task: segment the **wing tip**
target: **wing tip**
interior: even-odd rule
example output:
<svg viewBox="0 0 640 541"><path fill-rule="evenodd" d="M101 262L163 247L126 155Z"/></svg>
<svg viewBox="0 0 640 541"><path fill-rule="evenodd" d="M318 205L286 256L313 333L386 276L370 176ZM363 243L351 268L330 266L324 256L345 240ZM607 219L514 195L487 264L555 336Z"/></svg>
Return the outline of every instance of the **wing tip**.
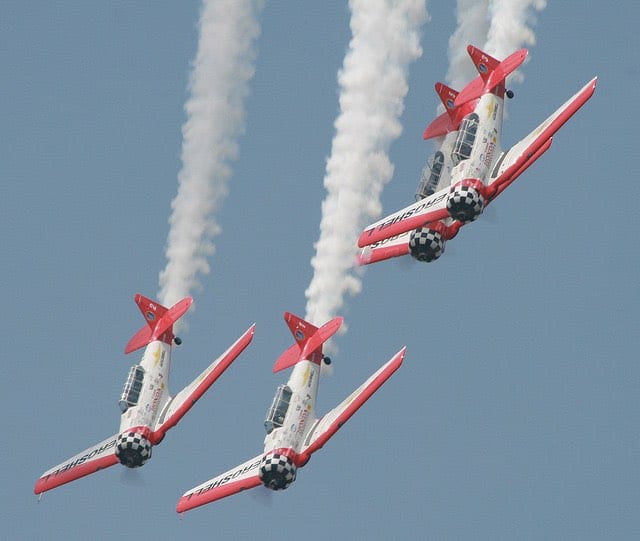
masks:
<svg viewBox="0 0 640 541"><path fill-rule="evenodd" d="M237 481L232 481L228 483L225 479L214 487L208 488L201 492L199 488L192 489L181 496L176 505L176 512L180 514L205 505L256 487L262 484L257 473ZM252 468L259 465L257 456L253 461ZM263 455L259 455L260 460Z"/></svg>
<svg viewBox="0 0 640 541"><path fill-rule="evenodd" d="M394 354L384 366L381 373L386 374L385 380L389 378L403 363L405 358L407 346L403 346L399 351Z"/></svg>
<svg viewBox="0 0 640 541"><path fill-rule="evenodd" d="M182 514L190 509L191 508L187 506L183 503L183 499L187 496L183 496L178 502L176 506L176 512L182 515Z"/></svg>
<svg viewBox="0 0 640 541"><path fill-rule="evenodd" d="M360 249L356 257L356 266L363 266L369 264L371 260L373 254L372 250L370 246L366 246Z"/></svg>

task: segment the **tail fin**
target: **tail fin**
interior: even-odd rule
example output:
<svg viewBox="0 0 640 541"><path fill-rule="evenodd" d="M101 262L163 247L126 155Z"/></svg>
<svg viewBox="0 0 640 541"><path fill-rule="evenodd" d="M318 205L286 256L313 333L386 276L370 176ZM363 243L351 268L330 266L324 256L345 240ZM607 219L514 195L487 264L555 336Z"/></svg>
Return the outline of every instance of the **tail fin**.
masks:
<svg viewBox="0 0 640 541"><path fill-rule="evenodd" d="M478 98L487 93L492 91L499 85L503 84L507 76L517 69L524 62L529 52L525 49L521 49L513 53L501 62L476 47L469 45L467 50L476 68L480 75L465 87L459 94L455 100L455 105L458 106L470 101Z"/></svg>
<svg viewBox="0 0 640 541"><path fill-rule="evenodd" d="M472 45L467 45L467 51L483 81L487 82L489 80L490 74L496 70L500 64L500 61Z"/></svg>
<svg viewBox="0 0 640 541"><path fill-rule="evenodd" d="M335 334L342 324L344 318L340 317L334 318L319 328L291 313L285 311L284 318L296 342L282 354L274 364L273 371L278 372L296 364L298 362L304 360L309 360L318 364L322 361L322 346L329 338Z"/></svg>
<svg viewBox="0 0 640 541"><path fill-rule="evenodd" d="M459 93L455 90L444 84L445 83L438 82L435 86L435 90L442 102L447 112L452 119L454 118L455 101Z"/></svg>
<svg viewBox="0 0 640 541"><path fill-rule="evenodd" d="M173 325L189 308L194 300L190 297L186 297L168 309L160 304L140 294L136 294L134 300L138 306L148 326L142 328L130 339L125 348L125 353L130 353L146 345L155 340L162 340L170 345L174 337L173 332Z"/></svg>

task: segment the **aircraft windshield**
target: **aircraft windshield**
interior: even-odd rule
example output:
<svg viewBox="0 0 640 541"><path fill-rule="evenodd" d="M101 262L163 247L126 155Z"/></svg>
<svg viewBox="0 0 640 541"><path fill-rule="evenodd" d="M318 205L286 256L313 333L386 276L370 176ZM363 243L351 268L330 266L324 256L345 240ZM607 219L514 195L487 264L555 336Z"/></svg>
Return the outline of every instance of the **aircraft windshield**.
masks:
<svg viewBox="0 0 640 541"><path fill-rule="evenodd" d="M130 370L119 402L118 404L123 414L129 407L137 404L138 402L143 383L145 370L139 365L133 365Z"/></svg>
<svg viewBox="0 0 640 541"><path fill-rule="evenodd" d="M292 394L292 390L286 385L280 385L277 390L270 408L265 419L264 424L267 434L270 434L274 429L282 426L287 412Z"/></svg>
<svg viewBox="0 0 640 541"><path fill-rule="evenodd" d="M462 121L452 152L451 156L454 166L466 159L470 158L478 127L479 119L477 113L471 113Z"/></svg>
<svg viewBox="0 0 640 541"><path fill-rule="evenodd" d="M414 199L417 201L435 193L439 181L442 174L445 159L444 155L441 151L437 151L427 162L422 171L421 179Z"/></svg>

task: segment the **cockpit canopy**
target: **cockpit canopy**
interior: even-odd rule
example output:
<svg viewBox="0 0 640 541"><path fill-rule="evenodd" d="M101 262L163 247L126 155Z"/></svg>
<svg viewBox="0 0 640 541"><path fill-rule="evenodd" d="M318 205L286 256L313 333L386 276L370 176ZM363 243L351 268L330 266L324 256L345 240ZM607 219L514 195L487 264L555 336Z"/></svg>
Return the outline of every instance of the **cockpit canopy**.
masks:
<svg viewBox="0 0 640 541"><path fill-rule="evenodd" d="M131 368L124 386L120 401L118 403L122 413L126 412L128 408L137 404L139 399L143 383L145 371L140 365L133 365Z"/></svg>
<svg viewBox="0 0 640 541"><path fill-rule="evenodd" d="M435 193L439 181L441 177L445 159L443 152L437 151L427 162L422 171L421 179L415 196L415 200L418 201Z"/></svg>
<svg viewBox="0 0 640 541"><path fill-rule="evenodd" d="M461 124L457 137L452 150L451 157L454 166L458 165L461 161L470 158L479 123L479 116L475 113L471 113L465 117Z"/></svg>
<svg viewBox="0 0 640 541"><path fill-rule="evenodd" d="M284 384L278 387L271 406L268 411L267 416L264 422L264 426L267 434L270 434L275 428L282 427L288 410L292 394L291 388Z"/></svg>

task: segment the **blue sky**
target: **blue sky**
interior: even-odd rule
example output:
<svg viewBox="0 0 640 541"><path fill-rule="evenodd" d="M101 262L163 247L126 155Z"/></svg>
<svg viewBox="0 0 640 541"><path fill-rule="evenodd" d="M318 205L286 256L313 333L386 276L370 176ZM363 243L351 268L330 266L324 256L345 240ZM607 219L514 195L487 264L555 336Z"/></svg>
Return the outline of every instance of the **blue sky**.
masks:
<svg viewBox="0 0 640 541"><path fill-rule="evenodd" d="M225 537L243 539L293 538L446 539L632 538L640 528L639 395L639 216L635 194L638 66L637 2L623 2L614 10L603 3L578 11L570 2L551 2L537 15L536 38L503 129L505 147L526 134L592 77L600 76L595 96L556 136L552 148L474 224L464 228L437 263L386 262L365 271L362 294L347 300L343 314L350 330L337 340L333 375L322 380L318 408L321 413L337 404L403 345L408 347L404 366L303 469L291 489L267 499L247 492L178 517L173 510L178 497L187 489L257 454L264 436L262 422L274 392L287 375L271 373L272 362L291 342L281 315L286 309L303 315L325 189L322 183L338 110L337 76L351 35L346 2L267 3L262 14L255 74L246 103L246 126L226 198L217 218L222 230L185 333L183 345L173 351L172 390L178 391L255 321L257 328L253 344L157 448L146 467L131 473L118 466L45 494L39 505L31 490L40 473L118 429L118 399L129 367L138 357L122 354L125 343L143 323L132 297L137 292L154 297L163 265L171 202L176 192L188 76L197 45L198 3L10 2L2 5L0 61L3 66L0 225L4 255L2 396L3 530L12 538L37 539ZM431 144L420 138L438 103L432 85L447 74L447 42L457 23L451 2L429 2L430 21L422 29L423 56L411 66L401 134L389 150L395 173L381 196L385 213L410 203Z"/></svg>

